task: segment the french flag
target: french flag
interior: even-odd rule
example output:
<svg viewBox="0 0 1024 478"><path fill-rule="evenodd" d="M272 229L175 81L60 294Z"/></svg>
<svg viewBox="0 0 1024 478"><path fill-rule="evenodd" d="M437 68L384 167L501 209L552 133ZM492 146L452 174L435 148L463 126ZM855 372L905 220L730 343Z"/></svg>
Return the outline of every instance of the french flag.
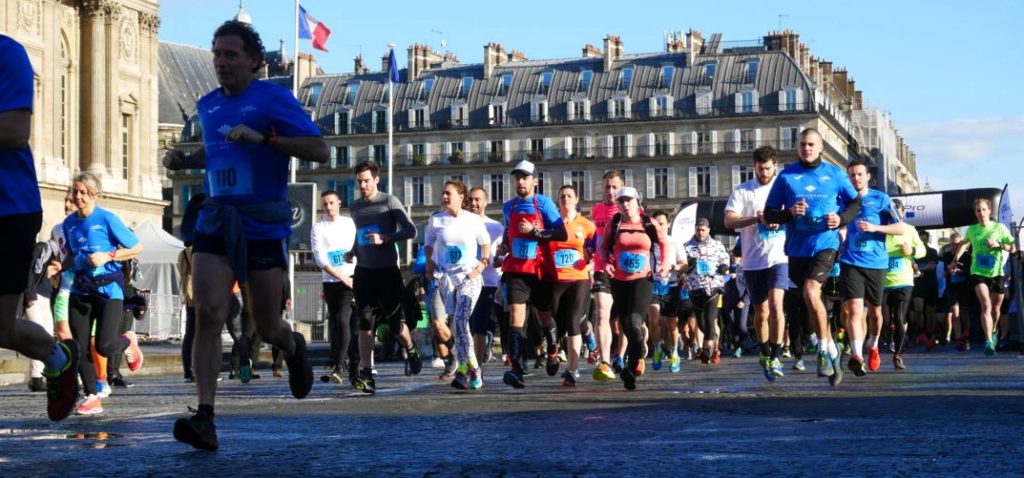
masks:
<svg viewBox="0 0 1024 478"><path fill-rule="evenodd" d="M312 47L326 52L325 44L331 32L326 25L310 15L306 11L303 7L299 6L299 38L312 40Z"/></svg>

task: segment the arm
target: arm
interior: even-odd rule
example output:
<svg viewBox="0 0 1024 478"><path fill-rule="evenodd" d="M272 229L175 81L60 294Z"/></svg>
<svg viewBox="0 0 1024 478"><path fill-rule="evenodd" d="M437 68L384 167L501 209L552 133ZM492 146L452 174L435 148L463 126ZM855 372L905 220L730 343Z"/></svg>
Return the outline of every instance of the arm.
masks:
<svg viewBox="0 0 1024 478"><path fill-rule="evenodd" d="M838 214L840 220L839 227L841 227L849 224L856 218L860 211L861 207L861 196L857 196L848 202L843 210ZM894 235L902 233L902 229L897 233L893 233Z"/></svg>
<svg viewBox="0 0 1024 478"><path fill-rule="evenodd" d="M0 112L0 150L14 150L26 147L30 138L31 132L31 111L27 109L17 109Z"/></svg>
<svg viewBox="0 0 1024 478"><path fill-rule="evenodd" d="M740 229L760 222L757 216L749 217L744 217L737 212L730 210L725 210L724 223L725 227L732 229Z"/></svg>
<svg viewBox="0 0 1024 478"><path fill-rule="evenodd" d="M395 232L381 235L388 242L394 242L411 239L415 237L417 231L416 227L412 222L405 210L395 197L391 196L388 200L393 202L391 205L391 214L399 226L399 230Z"/></svg>
<svg viewBox="0 0 1024 478"><path fill-rule="evenodd" d="M661 227L656 227L658 242L657 246L660 250L660 257L665 258L671 257L672 250L667 236ZM663 278L667 277L668 274L671 269L671 265L669 260L662 260L658 265L658 270L654 272L659 276Z"/></svg>
<svg viewBox="0 0 1024 478"><path fill-rule="evenodd" d="M527 224L527 230L521 232L528 234L532 234L537 239L553 241L565 241L569 237L557 207L550 200L542 196L538 201L544 229L534 228L532 224Z"/></svg>
<svg viewBox="0 0 1024 478"><path fill-rule="evenodd" d="M162 160L163 167L173 171L184 169L202 169L206 167L205 158L205 150L201 146L197 151L187 153L179 150L170 149L166 151Z"/></svg>

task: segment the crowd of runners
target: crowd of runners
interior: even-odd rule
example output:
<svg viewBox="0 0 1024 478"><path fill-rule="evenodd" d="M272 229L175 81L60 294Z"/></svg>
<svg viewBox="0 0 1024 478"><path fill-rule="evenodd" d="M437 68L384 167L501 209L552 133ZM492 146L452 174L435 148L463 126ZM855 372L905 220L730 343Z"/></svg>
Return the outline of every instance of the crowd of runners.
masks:
<svg viewBox="0 0 1024 478"><path fill-rule="evenodd" d="M501 368L504 385L523 390L533 367L574 388L586 366L594 382L618 382L631 391L648 372L680 373L686 361L714 366L726 355L757 354L766 381L782 380L788 368L803 372L807 354L821 377L838 387L846 369L859 377L882 368L880 350L889 349L894 370L907 369L906 347L954 342L962 351L970 345L970 321L957 305L978 307L986 355L993 355L1009 329L1004 325L1005 265L1015 246L1008 228L992 219L992 204L983 198L972 204L977 220L940 255L904 219L900 203L870 186L869 166L855 159L844 168L821 161L822 135L808 128L799 134L798 159L784 168L770 145L752 152L754 177L731 192L723 218L696 218L692 237L669 236L670 211L645 210L642 197L614 168L602 176L603 199L584 211L575 187L565 184L552 199L538 193L534 164L526 160L513 165L514 197L502 205L500 218L487 217L488 193L453 179L444 183L440 209L424 225L423 297L444 379L460 391L483 388L483 367ZM255 335L272 345L286 366L292 395L303 399L315 381L304 338L284 321L290 209L285 199L290 158L325 163L329 153L319 130L289 91L253 77L264 61L263 43L250 25L231 21L216 30L212 47L219 86L196 103L205 138L197 152L169 151L163 161L168 169L202 168L206 191L183 255L188 323L185 375L197 385L197 407L173 425L174 438L200 449L217 449L214 405L221 368L221 333L226 324L238 330L240 357L231 374L250 381L253 362L246 340ZM46 389L50 419L100 412L106 384L101 361L125 357L131 371L143 365L135 335L124 327L125 310L133 310L125 264L142 250L138 240L116 216L95 204L102 190L96 177L86 171L74 176L66 204L67 217L43 246L34 246L42 216L28 137L32 104L32 72L23 48L0 35L0 57L13 59L0 75L0 224L5 230L0 261L35 275L7 274L0 279L0 345L40 361L35 387ZM312 229L313 256L322 270L331 345L326 380L372 394L378 390L374 369L375 331L383 323L404 360L406 375L420 375L424 361L409 324L406 281L399 266L398 245L416 237L417 228L396 196L381 191L378 164L363 161L353 169L359 195L345 211L335 190L321 193L322 218ZM740 236L732 248L712 236L712 223L719 220ZM22 318L21 307L46 309L42 326ZM242 300L247 304L246 324L231 326ZM501 357L491 357L493 338L499 337Z"/></svg>

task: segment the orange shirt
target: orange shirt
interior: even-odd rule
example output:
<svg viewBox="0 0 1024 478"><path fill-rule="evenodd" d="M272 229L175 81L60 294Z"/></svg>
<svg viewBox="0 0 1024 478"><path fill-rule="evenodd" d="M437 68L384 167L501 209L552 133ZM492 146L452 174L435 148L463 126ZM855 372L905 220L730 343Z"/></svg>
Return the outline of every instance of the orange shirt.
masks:
<svg viewBox="0 0 1024 478"><path fill-rule="evenodd" d="M548 256L551 260L545 261L548 268L548 277L555 277L556 282L572 282L589 279L587 268L588 261L584 252L584 245L593 238L596 230L595 225L588 219L579 214L572 220L564 225L568 236L566 241L556 242L549 242L547 246Z"/></svg>

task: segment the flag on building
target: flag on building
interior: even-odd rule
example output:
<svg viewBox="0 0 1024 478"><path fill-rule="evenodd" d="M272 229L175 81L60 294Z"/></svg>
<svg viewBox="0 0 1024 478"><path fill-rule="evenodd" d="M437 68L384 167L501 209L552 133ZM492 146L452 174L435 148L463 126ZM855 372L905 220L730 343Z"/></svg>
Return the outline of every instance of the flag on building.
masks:
<svg viewBox="0 0 1024 478"><path fill-rule="evenodd" d="M299 8L299 38L312 40L312 46L317 49L324 51L328 51L325 46L327 40L331 32L327 26L309 14L301 5Z"/></svg>
<svg viewBox="0 0 1024 478"><path fill-rule="evenodd" d="M388 66L388 78L391 83L398 83L400 80L399 76L399 72L393 48L389 51Z"/></svg>

